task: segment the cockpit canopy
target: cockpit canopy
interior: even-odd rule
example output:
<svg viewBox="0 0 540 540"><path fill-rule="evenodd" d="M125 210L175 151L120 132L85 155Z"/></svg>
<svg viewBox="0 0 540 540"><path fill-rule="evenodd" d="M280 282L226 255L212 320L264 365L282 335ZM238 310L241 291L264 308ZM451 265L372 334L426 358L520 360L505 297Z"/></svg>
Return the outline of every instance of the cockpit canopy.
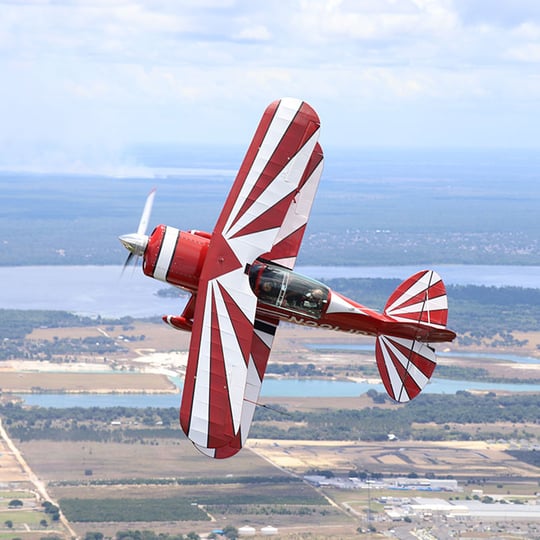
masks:
<svg viewBox="0 0 540 540"><path fill-rule="evenodd" d="M306 315L313 318L319 318L328 300L329 290L326 286L317 281L295 273L285 268L269 263L257 261L250 267L249 274L250 285L260 302L272 306L286 310L296 314Z"/></svg>

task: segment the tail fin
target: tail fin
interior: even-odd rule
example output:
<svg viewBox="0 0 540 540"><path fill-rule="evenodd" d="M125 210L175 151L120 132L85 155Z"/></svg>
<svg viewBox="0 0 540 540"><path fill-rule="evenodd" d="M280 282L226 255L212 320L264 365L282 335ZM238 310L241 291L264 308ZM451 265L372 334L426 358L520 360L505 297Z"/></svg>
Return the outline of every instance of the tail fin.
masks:
<svg viewBox="0 0 540 540"><path fill-rule="evenodd" d="M436 328L445 328L448 316L448 306L445 286L440 276L434 271L428 270L419 272L406 280L395 290L388 300L384 309L384 314L389 316L398 321L418 323L423 323Z"/></svg>
<svg viewBox="0 0 540 540"><path fill-rule="evenodd" d="M433 271L422 271L405 280L390 297L384 309L384 314L392 319L386 327L383 334L377 336L375 353L377 366L385 388L392 399L401 402L409 401L418 395L428 382L436 367L436 357L434 349L425 343L431 341L451 341L456 334L446 329L448 310L445 286L439 275Z"/></svg>

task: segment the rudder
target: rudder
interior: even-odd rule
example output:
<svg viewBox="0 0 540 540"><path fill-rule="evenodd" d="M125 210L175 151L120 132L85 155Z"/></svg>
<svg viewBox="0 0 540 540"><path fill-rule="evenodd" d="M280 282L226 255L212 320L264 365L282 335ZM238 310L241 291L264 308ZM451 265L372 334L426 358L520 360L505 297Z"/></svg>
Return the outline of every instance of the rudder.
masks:
<svg viewBox="0 0 540 540"><path fill-rule="evenodd" d="M446 328L448 313L448 304L445 286L440 276L432 270L426 270L417 273L410 277L397 287L388 300L384 309L384 314L399 322L408 322L421 323L438 328Z"/></svg>

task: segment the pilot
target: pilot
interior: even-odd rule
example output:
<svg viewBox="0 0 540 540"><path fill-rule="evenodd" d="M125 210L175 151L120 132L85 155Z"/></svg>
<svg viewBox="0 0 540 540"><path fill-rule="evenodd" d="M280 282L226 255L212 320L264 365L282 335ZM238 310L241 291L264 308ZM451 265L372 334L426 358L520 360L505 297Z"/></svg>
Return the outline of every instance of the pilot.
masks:
<svg viewBox="0 0 540 540"><path fill-rule="evenodd" d="M306 299L305 303L304 303L306 307L315 308L319 308L323 302L324 298L324 293L320 288L316 288L306 294Z"/></svg>
<svg viewBox="0 0 540 540"><path fill-rule="evenodd" d="M273 280L266 280L262 282L260 289L261 294L259 298L263 301L275 301L277 294L277 287Z"/></svg>

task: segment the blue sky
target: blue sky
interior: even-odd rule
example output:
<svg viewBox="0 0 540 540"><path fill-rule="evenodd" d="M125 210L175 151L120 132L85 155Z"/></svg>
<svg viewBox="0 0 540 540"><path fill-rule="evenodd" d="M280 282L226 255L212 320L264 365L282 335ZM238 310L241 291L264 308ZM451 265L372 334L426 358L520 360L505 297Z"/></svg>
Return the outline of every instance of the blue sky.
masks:
<svg viewBox="0 0 540 540"><path fill-rule="evenodd" d="M100 163L119 161L123 148L134 143L248 143L265 105L283 95L303 98L314 106L321 116L323 146L540 147L540 2L536 0L264 0L153 0L0 0L0 167Z"/></svg>

